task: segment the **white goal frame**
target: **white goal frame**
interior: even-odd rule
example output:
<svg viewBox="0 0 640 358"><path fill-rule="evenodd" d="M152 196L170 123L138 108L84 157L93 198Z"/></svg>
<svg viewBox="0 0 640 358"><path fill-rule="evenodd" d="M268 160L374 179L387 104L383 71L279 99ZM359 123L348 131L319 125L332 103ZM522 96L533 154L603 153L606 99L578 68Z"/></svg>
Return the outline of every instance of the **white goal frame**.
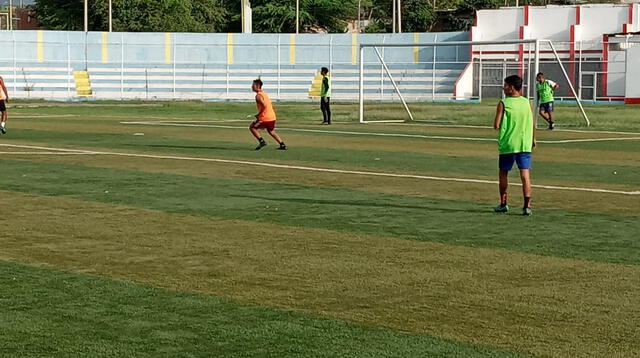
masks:
<svg viewBox="0 0 640 358"><path fill-rule="evenodd" d="M556 61L559 65L585 121L586 125L589 126L590 122L585 112L580 99L551 40L541 39L529 39L527 40L478 41L461 41L439 42L393 44L378 43L364 44L359 44L359 123L368 123L403 122L405 120L367 121L364 118L364 84L365 48L372 48L377 56L393 86L395 92L400 99L410 120L413 121L413 115L408 106L378 48L383 47L389 47L393 48L402 47L434 47L461 46L488 45L522 45L526 44L534 46L533 56L534 64L534 73L537 74L540 70L540 46L542 42L548 44L552 51ZM535 104L538 100L536 91L532 91ZM534 118L538 118L537 113L534 113ZM473 61L472 57L469 61Z"/></svg>

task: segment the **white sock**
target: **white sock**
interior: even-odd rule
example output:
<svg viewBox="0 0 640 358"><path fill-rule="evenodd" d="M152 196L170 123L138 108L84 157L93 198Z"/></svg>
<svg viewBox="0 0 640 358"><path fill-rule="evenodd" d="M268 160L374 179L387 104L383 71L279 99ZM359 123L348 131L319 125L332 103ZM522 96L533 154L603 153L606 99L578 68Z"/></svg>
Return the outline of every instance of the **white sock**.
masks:
<svg viewBox="0 0 640 358"><path fill-rule="evenodd" d="M0 122L0 126L3 128L5 128L5 122Z"/></svg>

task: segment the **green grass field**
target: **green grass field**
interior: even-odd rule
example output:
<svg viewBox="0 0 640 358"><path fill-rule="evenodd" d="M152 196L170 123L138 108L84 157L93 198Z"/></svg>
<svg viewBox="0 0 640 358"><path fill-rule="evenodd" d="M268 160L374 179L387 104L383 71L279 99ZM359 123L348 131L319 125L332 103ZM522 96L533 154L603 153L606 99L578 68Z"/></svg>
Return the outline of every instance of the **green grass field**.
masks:
<svg viewBox="0 0 640 358"><path fill-rule="evenodd" d="M273 140L260 152L246 127L256 107L251 103L152 102L16 103L9 108L8 134L0 137L1 188L0 245L0 357L635 357L640 356L640 106L588 106L592 127L583 127L574 107L558 106L556 131L539 130L532 174L534 216L520 216L521 195L517 173L511 174L510 203L513 212L495 215L491 208L498 202L496 133L491 128L495 104L411 104L419 123L358 125L356 104L333 104L334 126L320 126L321 116L317 104L278 103L278 130L290 149L279 152ZM402 119L405 115L397 104L369 104L368 119Z"/></svg>

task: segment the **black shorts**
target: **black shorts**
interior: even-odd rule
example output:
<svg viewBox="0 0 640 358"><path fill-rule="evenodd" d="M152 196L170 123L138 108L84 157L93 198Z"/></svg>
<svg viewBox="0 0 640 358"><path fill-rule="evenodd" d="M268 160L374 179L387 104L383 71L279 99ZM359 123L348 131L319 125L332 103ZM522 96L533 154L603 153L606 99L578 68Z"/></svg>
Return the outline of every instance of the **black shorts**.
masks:
<svg viewBox="0 0 640 358"><path fill-rule="evenodd" d="M544 103L541 103L539 106L540 111L546 112L548 113L553 112L554 108L553 107L554 102L548 102Z"/></svg>
<svg viewBox="0 0 640 358"><path fill-rule="evenodd" d="M2 112L6 111L5 101L4 100L0 100L0 112Z"/></svg>

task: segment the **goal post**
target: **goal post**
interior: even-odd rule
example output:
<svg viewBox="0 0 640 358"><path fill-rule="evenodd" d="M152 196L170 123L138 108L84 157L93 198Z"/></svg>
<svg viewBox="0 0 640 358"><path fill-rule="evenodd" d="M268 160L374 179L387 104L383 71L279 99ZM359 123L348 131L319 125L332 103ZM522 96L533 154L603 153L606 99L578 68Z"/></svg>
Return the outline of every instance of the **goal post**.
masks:
<svg viewBox="0 0 640 358"><path fill-rule="evenodd" d="M359 45L359 123L403 122L420 119L411 108L415 102L446 102L457 103L478 102L484 97L501 97L502 80L509 74L519 74L524 80L523 94L531 98L537 103L537 94L535 90L535 75L540 72L541 48L543 44L547 45L543 54L545 67L555 63L561 70L562 74L555 70L557 76L561 76L571 90L571 99L575 101L580 110L583 121L588 126L589 120L558 53L550 40L529 39L525 40L479 41L455 41L412 43L363 43ZM383 118L371 119L365 111L366 104L372 102L401 102L406 115L399 115L394 118ZM483 78L483 72L491 74L493 84L487 84L487 79ZM490 87L487 96L482 90ZM404 53L404 57L397 55Z"/></svg>

